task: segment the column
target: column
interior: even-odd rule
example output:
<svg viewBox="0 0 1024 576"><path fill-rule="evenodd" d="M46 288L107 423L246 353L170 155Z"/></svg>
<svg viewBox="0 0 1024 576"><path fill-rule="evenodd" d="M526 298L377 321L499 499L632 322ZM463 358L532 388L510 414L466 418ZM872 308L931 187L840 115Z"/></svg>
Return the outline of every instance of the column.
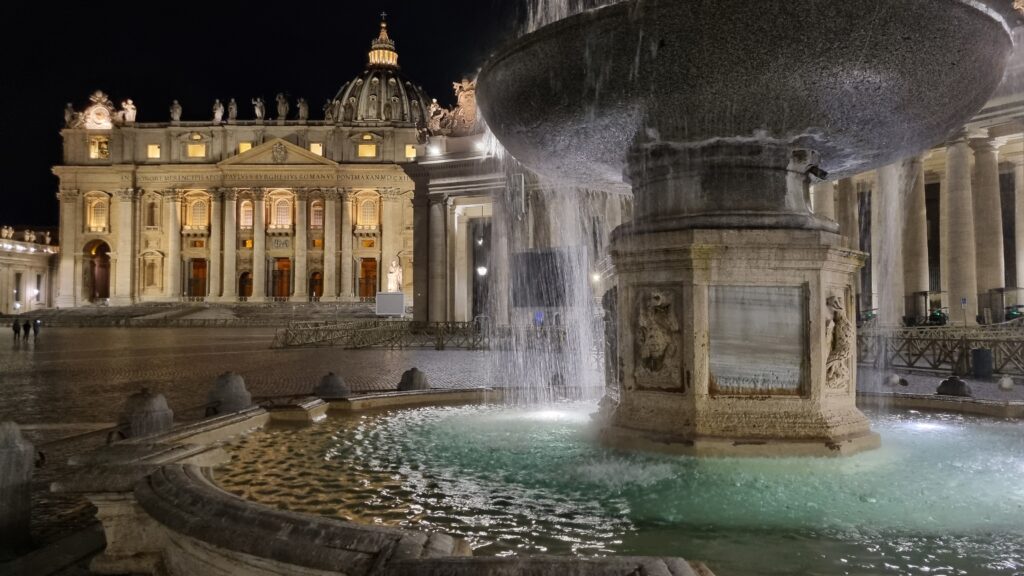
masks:
<svg viewBox="0 0 1024 576"><path fill-rule="evenodd" d="M452 278L453 282L453 296L452 319L458 322L466 322L471 320L469 308L469 294L471 283L469 255L471 239L468 234L468 229L470 220L468 215L464 212L465 208L455 210L453 218L455 226L453 236L454 265Z"/></svg>
<svg viewBox="0 0 1024 576"><path fill-rule="evenodd" d="M341 245L340 264L341 268L340 275L341 280L340 293L340 299L344 301L352 301L356 300L353 275L353 237L352 208L353 198L350 191L346 191L341 200Z"/></svg>
<svg viewBox="0 0 1024 576"><path fill-rule="evenodd" d="M324 276L324 287L322 301L333 301L337 300L338 289L337 284L337 271L338 251L337 247L338 229L338 192L335 188L325 192L325 211L323 256Z"/></svg>
<svg viewBox="0 0 1024 576"><path fill-rule="evenodd" d="M447 198L442 195L430 198L429 228L430 232L429 245L430 250L428 275L430 283L429 294L429 322L447 322L447 288L446 284L447 268L447 246L446 238Z"/></svg>
<svg viewBox="0 0 1024 576"><path fill-rule="evenodd" d="M401 236L402 232L401 193L399 189L381 190L381 268L382 272L379 278L379 288L383 291L387 291L387 274L391 261L398 258L398 253L402 246Z"/></svg>
<svg viewBox="0 0 1024 576"><path fill-rule="evenodd" d="M61 245L58 272L58 293L55 303L58 308L74 307L77 303L77 287L75 280L80 277L75 274L75 255L81 251L82 247L78 245L78 238L81 227L79 216L81 215L80 200L80 194L78 190L61 188L57 195L60 205L60 233L59 237Z"/></svg>
<svg viewBox="0 0 1024 576"><path fill-rule="evenodd" d="M224 204L223 213L224 230L223 239L223 272L222 276L223 296L224 301L235 301L238 295L237 262L237 251L238 247L237 232L237 191L233 189L222 189L222 195Z"/></svg>
<svg viewBox="0 0 1024 576"><path fill-rule="evenodd" d="M1020 288L1024 287L1024 157L1014 167L1015 207L1015 225L1016 267L1016 286Z"/></svg>
<svg viewBox="0 0 1024 576"><path fill-rule="evenodd" d="M901 325L905 314L905 292L904 285L902 233L903 229L903 186L909 182L905 177L905 170L910 169L906 163L895 163L878 169L878 182L872 195L872 263L873 283L876 287L876 306L879 310L879 321L887 325Z"/></svg>
<svg viewBox="0 0 1024 576"><path fill-rule="evenodd" d="M813 185L813 205L814 213L820 217L830 220L836 220L835 201L835 186L833 182L829 181L823 181Z"/></svg>
<svg viewBox="0 0 1024 576"><path fill-rule="evenodd" d="M221 205L222 189L210 190L211 198L209 220L210 239L209 244L209 258L207 276L208 281L207 290L207 300L218 300L221 294L221 264L222 258Z"/></svg>
<svg viewBox="0 0 1024 576"><path fill-rule="evenodd" d="M838 196L837 215L837 220L840 226L840 233L846 240L847 247L854 250L859 250L860 240L859 206L858 195L853 180L848 177L839 181L837 192ZM858 292L860 287L856 286Z"/></svg>
<svg viewBox="0 0 1024 576"><path fill-rule="evenodd" d="M909 175L914 181L908 192L903 240L904 288L908 301L918 305L918 300L910 297L917 293L929 291L929 275L925 177L923 159L919 157L908 164ZM927 300L923 309L910 308L906 311L907 315L926 316L928 312Z"/></svg>
<svg viewBox="0 0 1024 576"><path fill-rule="evenodd" d="M177 190L164 190L163 195L165 206L164 214L165 222L164 229L166 233L167 243L167 253L165 257L165 270L164 285L165 297L171 301L179 301L182 294L181 267L181 192Z"/></svg>
<svg viewBox="0 0 1024 576"><path fill-rule="evenodd" d="M426 186L417 184L413 200L414 219L413 224L413 243L414 257L413 286L413 319L417 322L427 322L429 318L429 261L430 229L430 203Z"/></svg>
<svg viewBox="0 0 1024 576"><path fill-rule="evenodd" d="M303 189L297 192L296 201L296 214L294 244L294 269L295 285L290 300L300 302L309 301L308 291L307 256L308 243L307 236L307 209L308 195L307 190Z"/></svg>
<svg viewBox="0 0 1024 576"><path fill-rule="evenodd" d="M261 302L266 299L266 286L267 282L266 261L266 223L265 200L266 191L262 189L254 189L253 230L253 260L252 264L253 270L252 277L253 289L250 301Z"/></svg>
<svg viewBox="0 0 1024 576"><path fill-rule="evenodd" d="M950 253L949 222L951 198L949 194L948 165L947 157L947 169L939 172L939 226L940 274L940 289L942 293L942 306L952 313L954 304L958 307L958 301L953 303L950 293L950 270L949 259Z"/></svg>
<svg viewBox="0 0 1024 576"><path fill-rule="evenodd" d="M948 227L945 236L948 240L950 319L955 324L976 325L978 285L976 273L976 257L973 194L971 178L971 152L965 130L953 137L947 148L947 181L949 185ZM962 299L966 299L966 307L961 306Z"/></svg>
<svg viewBox="0 0 1024 576"><path fill-rule="evenodd" d="M113 225L112 230L116 237L112 265L114 277L111 287L111 304L120 306L133 304L132 289L132 277L134 257L132 253L132 243L135 230L133 226L134 202L134 190L129 188L116 191L112 199L112 207L114 214L112 214Z"/></svg>
<svg viewBox="0 0 1024 576"><path fill-rule="evenodd" d="M988 321L1001 321L1003 313L1001 298L989 301L990 291L1005 288L1005 272L1002 218L998 162L998 153L993 141L987 138L972 141L971 145L975 154L975 186L973 192L975 231L975 241L979 311Z"/></svg>

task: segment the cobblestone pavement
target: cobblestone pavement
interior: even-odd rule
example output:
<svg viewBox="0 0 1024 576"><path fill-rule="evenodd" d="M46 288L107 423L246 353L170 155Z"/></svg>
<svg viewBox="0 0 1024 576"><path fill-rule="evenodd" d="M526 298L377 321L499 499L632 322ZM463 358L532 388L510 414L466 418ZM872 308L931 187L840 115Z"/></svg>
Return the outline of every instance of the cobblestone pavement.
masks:
<svg viewBox="0 0 1024 576"><path fill-rule="evenodd" d="M49 483L68 473L65 463L70 455L104 445L108 426L116 423L127 397L143 386L164 394L177 419L198 419L216 376L229 369L243 375L251 393L257 397L309 394L320 378L330 370L342 375L355 391L395 389L403 371L415 366L426 373L433 387L451 388L489 385L490 364L484 352L417 350L399 351L320 348L272 350L273 329L197 329L51 328L42 332L38 341L9 340L0 345L0 420L15 420L26 436L46 454L47 462L33 477L33 535L42 544L91 523L95 509L81 498L49 494Z"/></svg>

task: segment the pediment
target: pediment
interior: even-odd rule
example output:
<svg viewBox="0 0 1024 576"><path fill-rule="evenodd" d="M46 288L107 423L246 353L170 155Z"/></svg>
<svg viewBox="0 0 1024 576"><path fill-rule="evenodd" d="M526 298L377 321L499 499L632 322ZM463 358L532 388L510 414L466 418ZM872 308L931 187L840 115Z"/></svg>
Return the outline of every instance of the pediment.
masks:
<svg viewBox="0 0 1024 576"><path fill-rule="evenodd" d="M275 138L251 149L218 163L218 167L241 166L295 166L299 165L310 166L327 166L336 167L337 163L330 160L280 138Z"/></svg>

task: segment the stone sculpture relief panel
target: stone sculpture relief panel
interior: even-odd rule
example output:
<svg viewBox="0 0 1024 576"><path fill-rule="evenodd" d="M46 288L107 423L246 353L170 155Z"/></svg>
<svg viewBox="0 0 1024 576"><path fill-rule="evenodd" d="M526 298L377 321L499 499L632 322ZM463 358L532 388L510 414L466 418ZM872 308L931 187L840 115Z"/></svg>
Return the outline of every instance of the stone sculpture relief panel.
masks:
<svg viewBox="0 0 1024 576"><path fill-rule="evenodd" d="M831 390L847 390L851 380L851 367L855 342L855 330L846 313L846 299L842 296L829 296L826 301L828 312L826 323L826 349L827 353L826 368L826 387Z"/></svg>
<svg viewBox="0 0 1024 576"><path fill-rule="evenodd" d="M682 307L683 297L681 288L673 287L652 286L635 288L633 324L633 386L638 389L676 390L686 392L682 377Z"/></svg>
<svg viewBox="0 0 1024 576"><path fill-rule="evenodd" d="M809 352L807 332L807 290L799 286L710 286L709 290L710 374L709 390L714 394L741 395L798 395L803 392L809 369Z"/></svg>

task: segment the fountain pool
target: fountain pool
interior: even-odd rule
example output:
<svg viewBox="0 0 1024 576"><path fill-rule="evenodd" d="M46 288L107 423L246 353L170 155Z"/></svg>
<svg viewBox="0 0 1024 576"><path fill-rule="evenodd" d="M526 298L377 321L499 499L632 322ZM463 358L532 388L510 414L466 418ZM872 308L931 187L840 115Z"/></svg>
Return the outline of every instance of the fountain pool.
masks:
<svg viewBox="0 0 1024 576"><path fill-rule="evenodd" d="M700 458L617 452L602 448L592 439L591 404L573 403L531 408L485 405L400 410L332 419L310 427L273 427L238 439L231 448L232 461L215 471L218 484L239 496L285 509L344 518L360 522L443 532L464 537L475 547L474 555L553 554L602 555L677 555L706 562L719 575L766 574L1020 574L1024 566L1024 429L1016 422L910 411L871 415L874 429L883 436L882 448L847 458Z"/></svg>

